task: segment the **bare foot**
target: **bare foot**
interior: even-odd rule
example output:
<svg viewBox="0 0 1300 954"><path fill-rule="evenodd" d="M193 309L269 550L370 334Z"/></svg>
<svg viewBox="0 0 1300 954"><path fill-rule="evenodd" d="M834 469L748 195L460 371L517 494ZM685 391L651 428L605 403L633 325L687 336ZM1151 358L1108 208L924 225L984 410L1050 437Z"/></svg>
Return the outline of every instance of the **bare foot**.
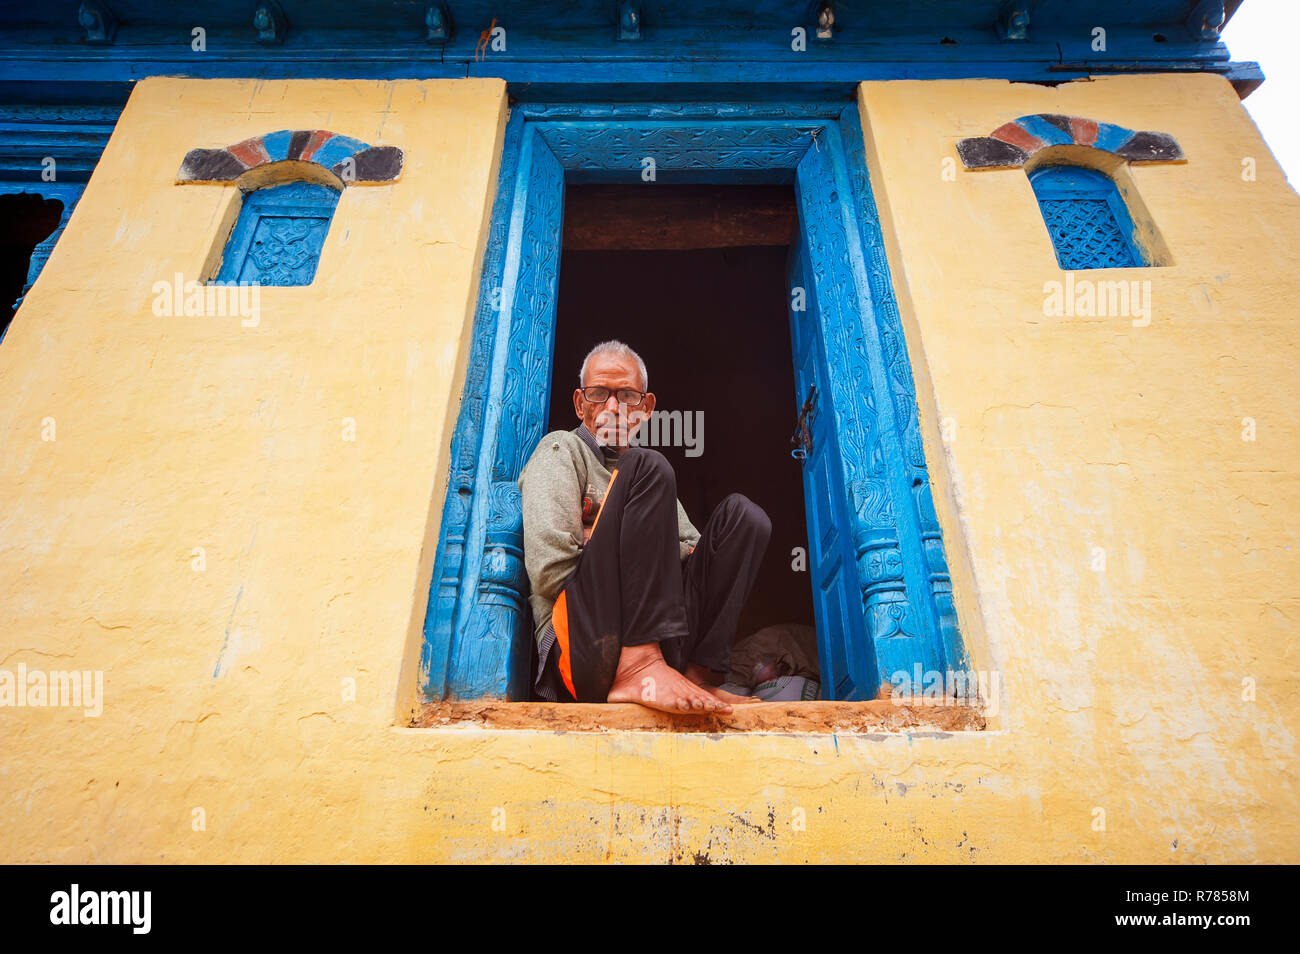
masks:
<svg viewBox="0 0 1300 954"><path fill-rule="evenodd" d="M703 667L690 662L686 668L684 675L690 681L723 702L731 704L750 704L764 701L756 696L743 696L726 691L712 684L712 673Z"/></svg>
<svg viewBox="0 0 1300 954"><path fill-rule="evenodd" d="M710 715L731 713L731 707L726 701L700 687L666 663L657 643L622 648L614 681L607 695L607 702L632 702L654 709L680 715Z"/></svg>

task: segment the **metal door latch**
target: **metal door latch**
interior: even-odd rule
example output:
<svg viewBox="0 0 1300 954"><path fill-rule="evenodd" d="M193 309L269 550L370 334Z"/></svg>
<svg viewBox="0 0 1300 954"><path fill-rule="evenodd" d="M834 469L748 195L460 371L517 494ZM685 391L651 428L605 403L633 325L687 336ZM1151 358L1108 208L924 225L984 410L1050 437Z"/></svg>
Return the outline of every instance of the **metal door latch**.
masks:
<svg viewBox="0 0 1300 954"><path fill-rule="evenodd" d="M812 437L809 428L809 423L815 410L816 388L814 384L810 389L797 420L795 431L791 439L791 457L797 460L804 461L812 450Z"/></svg>

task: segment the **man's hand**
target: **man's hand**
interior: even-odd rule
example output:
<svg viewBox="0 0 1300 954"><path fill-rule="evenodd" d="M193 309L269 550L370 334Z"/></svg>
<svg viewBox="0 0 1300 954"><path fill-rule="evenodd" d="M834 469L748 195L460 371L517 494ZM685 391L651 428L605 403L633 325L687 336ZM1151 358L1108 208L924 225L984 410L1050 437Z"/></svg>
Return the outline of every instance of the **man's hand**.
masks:
<svg viewBox="0 0 1300 954"><path fill-rule="evenodd" d="M583 545L585 546L590 539L592 534L592 528L588 527L583 527Z"/></svg>

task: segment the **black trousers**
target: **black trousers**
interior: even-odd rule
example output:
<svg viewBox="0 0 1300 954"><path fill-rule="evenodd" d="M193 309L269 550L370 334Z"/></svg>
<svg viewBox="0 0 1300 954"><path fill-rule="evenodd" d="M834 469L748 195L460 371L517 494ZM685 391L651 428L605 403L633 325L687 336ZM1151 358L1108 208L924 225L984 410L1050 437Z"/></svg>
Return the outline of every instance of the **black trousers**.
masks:
<svg viewBox="0 0 1300 954"><path fill-rule="evenodd" d="M719 503L704 526L695 549L685 561L680 561L675 474L665 456L650 448L630 447L621 454L590 538L561 591L553 615L557 644L547 663L558 668L560 695L582 702L604 702L612 685L622 647L658 642L668 664L681 672L691 662L717 672L726 672L740 614L750 592L772 530L766 513L742 494L732 494Z"/></svg>

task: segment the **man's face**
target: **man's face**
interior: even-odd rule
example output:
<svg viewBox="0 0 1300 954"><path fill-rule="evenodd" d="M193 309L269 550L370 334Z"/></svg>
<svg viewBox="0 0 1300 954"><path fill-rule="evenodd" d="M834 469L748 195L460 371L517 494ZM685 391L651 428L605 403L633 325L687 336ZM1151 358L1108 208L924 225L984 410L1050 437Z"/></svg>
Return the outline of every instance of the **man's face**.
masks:
<svg viewBox="0 0 1300 954"><path fill-rule="evenodd" d="M640 391L643 385L636 363L621 355L605 353L594 356L588 364L586 377L582 382L585 387L606 387L612 392L604 404L596 404L586 401L580 389L575 389L573 396L575 410L579 418L603 444L621 449L629 446L631 436L641 424L654 411L655 399L654 393L647 393L638 407L620 407L615 392L622 387Z"/></svg>

